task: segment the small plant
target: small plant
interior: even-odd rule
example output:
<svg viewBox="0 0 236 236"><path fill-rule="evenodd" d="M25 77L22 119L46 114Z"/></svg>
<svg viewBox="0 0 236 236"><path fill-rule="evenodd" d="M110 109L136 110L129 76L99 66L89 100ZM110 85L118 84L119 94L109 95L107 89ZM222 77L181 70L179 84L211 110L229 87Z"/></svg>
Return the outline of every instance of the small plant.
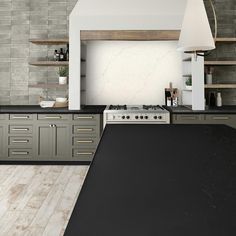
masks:
<svg viewBox="0 0 236 236"><path fill-rule="evenodd" d="M60 77L68 77L69 73L69 67L67 66L61 66L63 67L59 67L59 69L58 73Z"/></svg>
<svg viewBox="0 0 236 236"><path fill-rule="evenodd" d="M193 79L189 78L188 79L187 78L185 82L186 86L192 86L192 80Z"/></svg>

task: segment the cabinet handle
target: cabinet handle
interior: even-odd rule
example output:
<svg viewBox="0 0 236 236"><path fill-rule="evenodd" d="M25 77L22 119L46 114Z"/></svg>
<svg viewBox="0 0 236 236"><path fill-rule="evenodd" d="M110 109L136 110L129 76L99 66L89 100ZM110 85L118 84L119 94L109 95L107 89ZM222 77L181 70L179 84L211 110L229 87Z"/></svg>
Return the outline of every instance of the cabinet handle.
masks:
<svg viewBox="0 0 236 236"><path fill-rule="evenodd" d="M80 155L93 155L95 153L91 152L78 152L75 154Z"/></svg>
<svg viewBox="0 0 236 236"><path fill-rule="evenodd" d="M91 116L77 116L76 119L93 119L95 117Z"/></svg>
<svg viewBox="0 0 236 236"><path fill-rule="evenodd" d="M28 140L13 140L12 143L28 143L30 141Z"/></svg>
<svg viewBox="0 0 236 236"><path fill-rule="evenodd" d="M91 128L77 128L77 131L93 131L93 129Z"/></svg>
<svg viewBox="0 0 236 236"><path fill-rule="evenodd" d="M14 116L11 118L16 119L29 119L31 117L27 116Z"/></svg>
<svg viewBox="0 0 236 236"><path fill-rule="evenodd" d="M194 116L183 116L180 118L187 120L196 120L198 118Z"/></svg>
<svg viewBox="0 0 236 236"><path fill-rule="evenodd" d="M93 143L93 140L77 140L77 143Z"/></svg>
<svg viewBox="0 0 236 236"><path fill-rule="evenodd" d="M26 152L22 151L14 151L13 150L12 155L27 155L30 153L28 152L24 151Z"/></svg>
<svg viewBox="0 0 236 236"><path fill-rule="evenodd" d="M12 128L12 131L28 131L30 129L26 128Z"/></svg>
<svg viewBox="0 0 236 236"><path fill-rule="evenodd" d="M63 117L59 116L47 116L43 119L61 119Z"/></svg>
<svg viewBox="0 0 236 236"><path fill-rule="evenodd" d="M229 118L230 117L226 117L220 116L222 117L217 116L219 117L215 116L217 117L213 117L213 120L228 120Z"/></svg>

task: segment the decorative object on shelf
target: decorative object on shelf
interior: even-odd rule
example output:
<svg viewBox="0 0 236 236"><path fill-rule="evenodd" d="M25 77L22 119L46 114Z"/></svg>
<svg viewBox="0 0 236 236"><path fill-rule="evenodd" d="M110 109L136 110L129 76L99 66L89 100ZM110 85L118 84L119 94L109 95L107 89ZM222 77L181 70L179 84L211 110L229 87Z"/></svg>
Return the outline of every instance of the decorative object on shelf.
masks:
<svg viewBox="0 0 236 236"><path fill-rule="evenodd" d="M217 94L216 105L217 107L221 107L222 105L222 99L221 94L219 91Z"/></svg>
<svg viewBox="0 0 236 236"><path fill-rule="evenodd" d="M63 67L59 67L59 72L58 70L59 78L59 84L63 85L66 84L67 84L67 80L69 73L69 67L67 66L61 66Z"/></svg>
<svg viewBox="0 0 236 236"><path fill-rule="evenodd" d="M213 38L206 11L203 0L188 0L180 35L178 47L178 50L187 53L194 53L197 60L197 56L204 56L204 52L207 52L211 50L215 49L215 43ZM215 10L212 0L209 0L212 8L215 22L215 40L217 37L217 22Z"/></svg>
<svg viewBox="0 0 236 236"><path fill-rule="evenodd" d="M214 68L212 67L206 67L206 84L212 84L212 75L214 71Z"/></svg>
<svg viewBox="0 0 236 236"><path fill-rule="evenodd" d="M55 50L54 53L54 58L53 56L54 60L55 61L59 61L59 54L57 50Z"/></svg>
<svg viewBox="0 0 236 236"><path fill-rule="evenodd" d="M192 90L192 79L193 78L189 77L185 80L185 86L186 90Z"/></svg>
<svg viewBox="0 0 236 236"><path fill-rule="evenodd" d="M63 103L67 102L68 100L68 98L64 97L57 97L56 100L56 102Z"/></svg>
<svg viewBox="0 0 236 236"><path fill-rule="evenodd" d="M214 95L213 91L210 95L209 104L210 107L215 107L216 103L215 93Z"/></svg>
<svg viewBox="0 0 236 236"><path fill-rule="evenodd" d="M55 105L55 101L49 101L43 100L39 102L39 105L43 108L51 108Z"/></svg>

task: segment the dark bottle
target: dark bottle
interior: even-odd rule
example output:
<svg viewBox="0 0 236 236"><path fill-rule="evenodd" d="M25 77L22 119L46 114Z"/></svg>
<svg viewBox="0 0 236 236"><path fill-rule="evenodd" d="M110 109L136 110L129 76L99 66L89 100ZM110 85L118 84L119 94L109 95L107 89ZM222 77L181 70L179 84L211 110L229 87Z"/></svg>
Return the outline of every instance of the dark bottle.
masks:
<svg viewBox="0 0 236 236"><path fill-rule="evenodd" d="M59 61L59 54L57 50L54 51L54 57L53 55L54 61Z"/></svg>
<svg viewBox="0 0 236 236"><path fill-rule="evenodd" d="M59 61L64 61L65 59L65 55L63 51L63 48L60 48Z"/></svg>
<svg viewBox="0 0 236 236"><path fill-rule="evenodd" d="M216 101L215 94L213 93L210 94L209 105L210 107L214 107L216 105Z"/></svg>
<svg viewBox="0 0 236 236"><path fill-rule="evenodd" d="M69 44L67 44L67 49L65 55L66 62L67 61L69 61Z"/></svg>

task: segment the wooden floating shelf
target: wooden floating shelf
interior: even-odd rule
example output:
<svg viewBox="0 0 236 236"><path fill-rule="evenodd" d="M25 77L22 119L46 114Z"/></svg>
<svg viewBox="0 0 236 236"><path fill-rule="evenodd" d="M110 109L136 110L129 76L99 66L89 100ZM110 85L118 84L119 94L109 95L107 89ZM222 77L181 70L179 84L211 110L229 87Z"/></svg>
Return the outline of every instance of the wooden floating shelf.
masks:
<svg viewBox="0 0 236 236"><path fill-rule="evenodd" d="M190 74L186 74L182 75L182 77L192 77L192 75Z"/></svg>
<svg viewBox="0 0 236 236"><path fill-rule="evenodd" d="M45 45L52 45L61 44L65 44L69 43L69 39L67 38L63 39L31 39L29 40L31 43Z"/></svg>
<svg viewBox="0 0 236 236"><path fill-rule="evenodd" d="M68 66L69 64L69 62L67 61L36 61L32 62L29 62L30 65L39 66Z"/></svg>
<svg viewBox="0 0 236 236"><path fill-rule="evenodd" d="M205 61L204 64L207 65L216 65L223 66L230 65L228 66L232 65L236 65L236 61Z"/></svg>
<svg viewBox="0 0 236 236"><path fill-rule="evenodd" d="M81 35L80 36L82 41L97 40L130 40L134 41L141 40L145 41L147 40L149 41L154 40L158 41L159 40L177 40L179 39L180 31L178 30L105 30L89 31L83 30L85 31L81 31Z"/></svg>
<svg viewBox="0 0 236 236"><path fill-rule="evenodd" d="M214 89L218 89L216 88L223 89L227 89L236 88L236 84L206 84L205 87L207 89L212 89L210 88Z"/></svg>
<svg viewBox="0 0 236 236"><path fill-rule="evenodd" d="M47 83L49 84L43 83L39 83L37 84L33 84L28 86L31 88L66 88L68 85L67 84L63 85L56 83Z"/></svg>
<svg viewBox="0 0 236 236"><path fill-rule="evenodd" d="M224 37L220 38L216 38L216 42L226 42L224 43L229 42L236 42L236 38L231 37L233 38L231 38L227 37Z"/></svg>
<svg viewBox="0 0 236 236"><path fill-rule="evenodd" d="M182 60L183 62L187 62L191 61L191 57L188 57Z"/></svg>

